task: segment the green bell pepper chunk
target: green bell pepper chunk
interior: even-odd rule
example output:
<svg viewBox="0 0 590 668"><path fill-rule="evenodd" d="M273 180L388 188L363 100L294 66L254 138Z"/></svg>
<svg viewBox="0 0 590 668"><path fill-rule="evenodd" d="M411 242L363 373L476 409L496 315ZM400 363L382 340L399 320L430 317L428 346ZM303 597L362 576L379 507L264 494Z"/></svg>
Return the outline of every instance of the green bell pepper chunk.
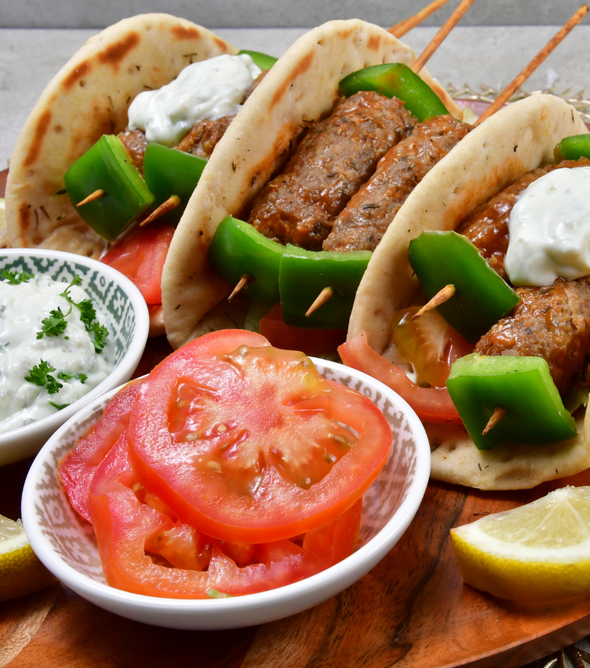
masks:
<svg viewBox="0 0 590 668"><path fill-rule="evenodd" d="M570 136L561 140L554 149L555 162L559 162L563 160L577 160L583 157L590 159L590 134L584 134L580 135Z"/></svg>
<svg viewBox="0 0 590 668"><path fill-rule="evenodd" d="M159 206L173 195L180 197L180 205L162 216L162 220L177 224L196 186L207 163L207 159L151 142L146 148L144 160L144 174L147 185L155 197L155 204Z"/></svg>
<svg viewBox="0 0 590 668"><path fill-rule="evenodd" d="M281 262L279 280L281 302L284 322L295 326L313 328L346 329L358 287L372 254L368 251L342 252L315 252L288 245ZM332 288L333 294L328 301L308 316L304 315L325 287Z"/></svg>
<svg viewBox="0 0 590 668"><path fill-rule="evenodd" d="M411 266L430 300L444 287L450 284L454 285L456 291L455 295L437 309L444 319L469 342L474 343L520 301L518 294L490 267L474 245L464 236L454 232L426 231L409 243L408 257Z"/></svg>
<svg viewBox="0 0 590 668"><path fill-rule="evenodd" d="M259 67L263 71L270 70L277 60L277 58L271 56L260 52L248 50L239 50L238 55L246 54L251 57L255 65Z"/></svg>
<svg viewBox="0 0 590 668"><path fill-rule="evenodd" d="M339 87L342 94L348 97L360 91L373 91L381 93L389 98L396 97L405 103L406 108L421 122L438 115L445 115L449 113L438 95L415 73L407 66L401 63L393 63L368 67L350 74L340 81Z"/></svg>
<svg viewBox="0 0 590 668"><path fill-rule="evenodd" d="M245 274L252 280L242 291L256 301L270 306L279 301L279 271L280 263L286 247L265 237L251 225L232 216L228 216L219 225L210 245L208 258L211 265L219 275L234 287Z"/></svg>
<svg viewBox="0 0 590 668"><path fill-rule="evenodd" d="M483 356L473 353L456 361L452 366L447 385L451 397L472 440L479 450L490 449L502 443L510 442L530 445L552 443L570 439L577 435L575 421L564 407L558 391L550 375L547 361L539 357L493 356ZM505 409L505 413L491 430L484 437L482 433L496 408Z"/></svg>
<svg viewBox="0 0 590 668"><path fill-rule="evenodd" d="M154 197L134 165L127 151L120 140L115 135L104 135L69 168L64 176L65 186L71 201L78 214L105 240L112 241L124 231L128 225L149 207L153 203ZM97 190L101 190L105 193L98 199L78 207L77 204Z"/></svg>

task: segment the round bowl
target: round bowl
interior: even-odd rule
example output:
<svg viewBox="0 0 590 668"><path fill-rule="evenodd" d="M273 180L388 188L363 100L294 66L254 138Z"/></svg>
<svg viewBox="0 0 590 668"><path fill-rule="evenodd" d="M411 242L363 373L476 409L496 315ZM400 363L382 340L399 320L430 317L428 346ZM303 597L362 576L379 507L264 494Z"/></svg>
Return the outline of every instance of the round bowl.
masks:
<svg viewBox="0 0 590 668"><path fill-rule="evenodd" d="M51 435L80 409L100 396L130 379L144 351L149 329L149 316L146 303L136 286L122 274L103 263L75 254L52 250L30 249L1 249L0 254L0 274L4 269L36 275L44 274L57 281L69 283L76 274L82 279L81 287L87 292L106 317L109 334L115 345L115 366L109 375L97 386L72 404L52 415L25 426L0 434L0 467L35 455Z"/></svg>
<svg viewBox="0 0 590 668"><path fill-rule="evenodd" d="M336 363L314 359L317 368L324 376L357 390L372 400L384 414L392 429L392 448L383 470L364 496L361 526L357 549L351 556L322 572L299 582L268 591L239 597L207 600L185 600L151 597L127 592L108 586L105 582L92 527L74 512L58 479L57 468L61 459L98 418L102 409L114 391L86 407L67 423L50 439L34 461L25 483L22 501L22 517L25 529L34 551L53 574L82 597L107 610L137 621L170 628L199 630L233 628L260 624L287 617L319 604L337 594L365 575L393 548L412 520L424 495L430 472L430 446L422 424L408 404L389 388L365 374Z"/></svg>

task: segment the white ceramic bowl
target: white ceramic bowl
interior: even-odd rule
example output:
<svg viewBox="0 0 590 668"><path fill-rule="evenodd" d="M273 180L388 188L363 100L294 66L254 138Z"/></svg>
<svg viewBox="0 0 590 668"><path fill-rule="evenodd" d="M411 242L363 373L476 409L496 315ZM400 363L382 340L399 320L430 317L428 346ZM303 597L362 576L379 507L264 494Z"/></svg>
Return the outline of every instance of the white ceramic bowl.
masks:
<svg viewBox="0 0 590 668"><path fill-rule="evenodd" d="M55 414L23 427L0 434L0 467L35 455L51 435L80 409L105 393L129 380L138 364L146 344L149 328L149 315L145 301L138 289L124 275L105 264L79 255L52 250L30 249L1 249L0 254L0 270L23 271L35 275L45 274L54 280L69 283L76 274L82 279L82 287L106 316L108 323L109 335L115 344L115 366L111 373L96 387L78 400Z"/></svg>
<svg viewBox="0 0 590 668"><path fill-rule="evenodd" d="M365 575L393 548L412 520L424 495L430 472L430 447L422 424L407 403L381 383L362 373L335 363L313 359L322 375L351 387L369 397L381 409L392 428L393 440L390 455L380 475L364 496L361 528L357 550L342 562L310 578L274 590L240 597L206 600L183 600L151 597L126 592L108 586L105 582L92 527L77 516L70 506L57 475L58 462L95 421L113 392L86 407L67 423L50 439L34 461L25 484L22 501L22 517L25 529L34 551L53 574L81 596L101 607L128 618L154 625L179 629L224 629L261 624L296 614L334 596Z"/></svg>

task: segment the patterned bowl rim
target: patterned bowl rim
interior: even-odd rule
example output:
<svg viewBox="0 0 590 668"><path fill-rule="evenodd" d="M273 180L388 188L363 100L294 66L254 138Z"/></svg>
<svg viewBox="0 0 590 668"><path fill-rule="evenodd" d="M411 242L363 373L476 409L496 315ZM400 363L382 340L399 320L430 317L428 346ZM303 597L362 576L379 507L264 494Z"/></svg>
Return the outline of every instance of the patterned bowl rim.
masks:
<svg viewBox="0 0 590 668"><path fill-rule="evenodd" d="M56 430L64 421L68 420L84 406L93 401L109 390L124 383L133 372L145 347L149 331L149 312L146 302L138 288L123 274L102 262L83 256L63 251L39 249L0 249L0 259L24 257L56 259L65 262L74 262L87 265L91 269L98 271L110 281L117 283L127 295L135 313L135 329L127 350L119 362L104 380L92 390L70 405L55 414L19 428L0 434L0 449L14 439L25 439L39 430Z"/></svg>
<svg viewBox="0 0 590 668"><path fill-rule="evenodd" d="M109 600L110 605L129 610L149 609L155 613L174 613L237 612L272 604L308 596L318 602L327 598L317 599L317 590L330 591L332 596L351 585L375 566L393 547L401 537L414 517L425 493L430 473L430 445L422 423L407 402L379 381L359 371L346 367L347 374L383 393L397 411L403 413L414 440L416 467L404 498L393 515L376 535L346 559L322 572L300 581L268 591L236 597L211 600L162 598L126 592L96 581L66 564L53 548L51 538L43 534L35 507L39 500L36 484L46 471L53 450L57 448L71 427L69 420L51 437L34 460L25 482L22 499L22 519L31 545L45 566L60 580L83 596L100 605L100 600ZM75 418L79 423L105 404L107 399L116 394L117 388L82 409ZM320 372L342 369L343 365L325 360L312 358Z"/></svg>

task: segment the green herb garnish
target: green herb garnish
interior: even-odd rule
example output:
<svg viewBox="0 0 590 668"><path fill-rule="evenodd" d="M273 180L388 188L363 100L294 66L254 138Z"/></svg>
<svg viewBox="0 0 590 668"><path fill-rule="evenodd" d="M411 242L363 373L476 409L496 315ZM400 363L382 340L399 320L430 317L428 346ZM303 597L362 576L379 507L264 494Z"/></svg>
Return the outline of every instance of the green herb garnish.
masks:
<svg viewBox="0 0 590 668"><path fill-rule="evenodd" d="M61 295L72 305L79 309L81 322L85 325L86 331L94 334L94 342L95 352L100 354L106 345L106 339L108 335L108 329L100 324L96 317L96 311L90 298L85 299L78 303L73 301L69 293L72 286L77 285L81 285L82 279L76 274L68 286Z"/></svg>
<svg viewBox="0 0 590 668"><path fill-rule="evenodd" d="M49 401L49 404L58 410L58 411L63 409L70 405L69 403L63 404L57 404L53 402Z"/></svg>
<svg viewBox="0 0 590 668"><path fill-rule="evenodd" d="M59 372L57 375L58 379L66 381L71 379L76 378L83 384L84 384L88 377L85 373L73 374L69 374L65 372Z"/></svg>
<svg viewBox="0 0 590 668"><path fill-rule="evenodd" d="M68 324L66 318L71 311L71 306L69 311L65 314L62 312L60 306L58 308L50 311L50 316L42 320L43 327L42 330L37 333L37 339L40 339L44 336L57 336L63 334Z"/></svg>
<svg viewBox="0 0 590 668"><path fill-rule="evenodd" d="M41 360L39 365L34 366L29 372L29 375L24 378L27 381L41 387L45 387L49 394L56 394L63 385L53 376L49 374L57 370L45 361Z"/></svg>
<svg viewBox="0 0 590 668"><path fill-rule="evenodd" d="M12 272L6 269L1 272L2 279L6 281L12 285L17 285L24 282L27 282L35 276L23 271L19 274L15 271Z"/></svg>

